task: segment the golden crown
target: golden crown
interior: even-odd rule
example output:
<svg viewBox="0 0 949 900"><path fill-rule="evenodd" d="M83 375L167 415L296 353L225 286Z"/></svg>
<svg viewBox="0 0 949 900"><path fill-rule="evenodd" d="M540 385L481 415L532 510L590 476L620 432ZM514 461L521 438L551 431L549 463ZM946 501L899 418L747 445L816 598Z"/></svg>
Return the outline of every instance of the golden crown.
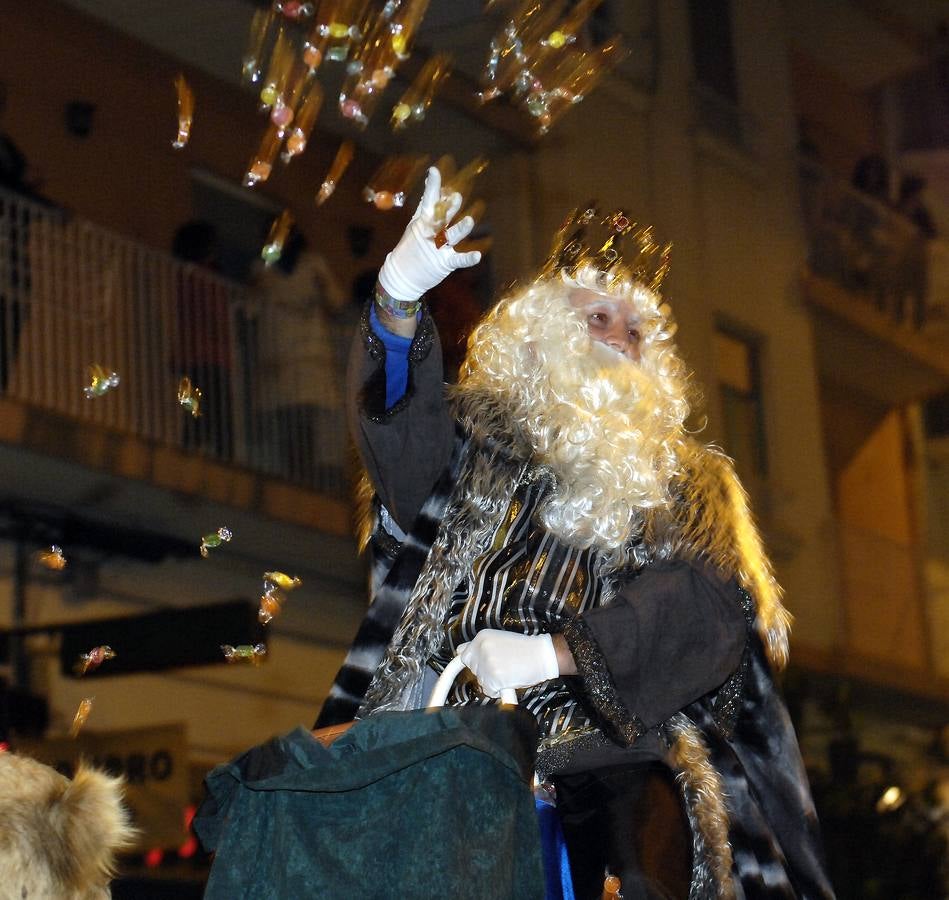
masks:
<svg viewBox="0 0 949 900"><path fill-rule="evenodd" d="M602 283L608 285L620 279L627 279L644 285L652 291L657 292L670 267L671 243L661 246L654 241L652 227L633 222L622 209L602 216L593 202L584 207L573 210L558 230L550 254L541 271L540 278L560 271L572 277L581 269L591 267L600 274Z"/></svg>

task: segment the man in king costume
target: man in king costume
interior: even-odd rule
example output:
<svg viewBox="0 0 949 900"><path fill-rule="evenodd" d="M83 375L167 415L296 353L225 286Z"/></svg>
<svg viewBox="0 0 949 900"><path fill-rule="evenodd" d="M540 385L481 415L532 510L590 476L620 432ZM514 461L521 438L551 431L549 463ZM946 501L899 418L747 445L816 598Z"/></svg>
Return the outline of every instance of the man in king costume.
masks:
<svg viewBox="0 0 949 900"><path fill-rule="evenodd" d="M431 169L418 210L380 272L375 298L367 304L351 364L350 409L356 442L368 474L365 539L372 555L372 603L316 725L322 728L381 711L424 707L433 680L453 656L459 655L473 675L454 686L449 704L496 704L502 690L512 688L540 726L537 773L555 786L577 897L600 897L605 870L621 878L625 898L675 896L675 878L645 872L633 832L645 819L645 774L660 769L677 785L689 837L684 892L691 898L831 898L812 801L793 729L771 674L786 663L789 617L730 460L687 434L687 373L673 343L674 324L659 292L670 252L623 214L581 208L567 219L539 278L500 300L473 333L457 386L445 389L438 337L421 297L453 270L478 263L481 254L453 249L474 227L469 217L442 229L458 213L461 197L441 198L439 172ZM449 203L447 218L436 220L438 201ZM652 824L645 840L662 840Z"/></svg>

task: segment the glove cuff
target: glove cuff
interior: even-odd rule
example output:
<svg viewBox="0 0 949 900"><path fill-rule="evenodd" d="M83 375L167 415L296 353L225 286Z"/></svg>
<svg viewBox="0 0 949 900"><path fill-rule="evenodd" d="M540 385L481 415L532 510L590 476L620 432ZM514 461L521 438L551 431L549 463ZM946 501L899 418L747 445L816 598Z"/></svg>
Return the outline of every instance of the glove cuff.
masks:
<svg viewBox="0 0 949 900"><path fill-rule="evenodd" d="M557 679L560 675L560 669L556 651L551 634L543 634L537 636L541 650L541 659L544 671L543 680Z"/></svg>
<svg viewBox="0 0 949 900"><path fill-rule="evenodd" d="M410 283L408 279L401 277L397 270L397 266L392 259L392 251L387 255L383 265L379 272L378 280L384 291L395 300L406 303L418 301L424 292Z"/></svg>

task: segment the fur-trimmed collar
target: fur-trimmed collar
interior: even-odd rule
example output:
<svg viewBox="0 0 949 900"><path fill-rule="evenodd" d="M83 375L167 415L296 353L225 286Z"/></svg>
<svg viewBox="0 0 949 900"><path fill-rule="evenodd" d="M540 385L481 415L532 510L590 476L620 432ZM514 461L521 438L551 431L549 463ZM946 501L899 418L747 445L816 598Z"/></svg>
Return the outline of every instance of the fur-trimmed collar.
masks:
<svg viewBox="0 0 949 900"><path fill-rule="evenodd" d="M635 558L705 557L720 569L726 577L734 577L755 599L757 607L757 626L771 663L780 669L788 662L788 632L792 617L782 604L782 591L777 582L749 506L748 497L735 472L732 462L720 449L683 435L677 448L680 464L671 492L674 500L669 508L645 511L642 532L633 539L643 550ZM500 393L467 387L463 384L449 387L449 399L455 415L475 445L531 466L534 451L528 435L519 424L507 398Z"/></svg>

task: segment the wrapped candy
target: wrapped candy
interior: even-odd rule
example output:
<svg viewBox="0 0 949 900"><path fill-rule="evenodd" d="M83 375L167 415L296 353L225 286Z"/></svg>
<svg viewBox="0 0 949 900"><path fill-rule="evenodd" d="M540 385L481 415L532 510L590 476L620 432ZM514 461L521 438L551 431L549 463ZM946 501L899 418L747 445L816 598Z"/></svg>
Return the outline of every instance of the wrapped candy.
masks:
<svg viewBox="0 0 949 900"><path fill-rule="evenodd" d="M400 130L411 123L423 120L437 90L451 72L451 58L449 54L438 54L428 59L412 83L392 109L390 120L391 126L394 131Z"/></svg>
<svg viewBox="0 0 949 900"><path fill-rule="evenodd" d="M222 526L215 532L202 536L199 551L203 558L207 558L209 549L215 549L225 542L229 542L232 538L232 532L226 527Z"/></svg>
<svg viewBox="0 0 949 900"><path fill-rule="evenodd" d="M474 159L459 171L454 173L454 161L449 158L450 162L447 166L439 160L439 168L442 174L442 183L440 197L435 206L435 217L437 222L445 218L453 194L458 193L464 198L470 197L473 181L488 167L488 160L479 156ZM452 223L443 222L446 227Z"/></svg>
<svg viewBox="0 0 949 900"><path fill-rule="evenodd" d="M302 585L302 580L295 576L291 577L282 572L276 571L264 572L264 576L265 585L269 584L277 587L284 591L288 591L293 590Z"/></svg>
<svg viewBox="0 0 949 900"><path fill-rule="evenodd" d="M81 676L97 668L105 661L115 658L116 654L110 646L106 645L96 647L85 653L80 654L79 658L75 666L76 673Z"/></svg>
<svg viewBox="0 0 949 900"><path fill-rule="evenodd" d="M315 8L314 4L310 2L301 2L301 0L274 0L273 9L292 21L298 21L309 18L314 14Z"/></svg>
<svg viewBox="0 0 949 900"><path fill-rule="evenodd" d="M365 0L321 0L313 27L303 46L303 62L313 71L318 69L323 60L340 61L346 60L353 45L362 40L363 34L362 27L369 5Z"/></svg>
<svg viewBox="0 0 949 900"><path fill-rule="evenodd" d="M340 146L328 172L318 191L315 200L317 206L321 206L333 193L337 184L347 168L352 158L354 151L354 143L347 139Z"/></svg>
<svg viewBox="0 0 949 900"><path fill-rule="evenodd" d="M243 186L252 187L268 179L272 171L274 163L279 152L282 141L280 129L271 122L261 141L259 148L250 163L243 179Z"/></svg>
<svg viewBox="0 0 949 900"><path fill-rule="evenodd" d="M295 576L289 576L279 571L269 571L264 573L264 591L260 599L260 607L258 613L258 619L263 624L267 624L281 611L282 605L286 598L285 592L293 590L300 586L302 582L300 578Z"/></svg>
<svg viewBox="0 0 949 900"><path fill-rule="evenodd" d="M242 59L242 78L246 83L258 83L262 76L264 52L270 30L276 18L275 12L271 9L257 9L254 14L251 25L247 50Z"/></svg>
<svg viewBox="0 0 949 900"><path fill-rule="evenodd" d="M69 737L76 738L87 721L92 709L94 698L83 698L79 704L69 731Z"/></svg>
<svg viewBox="0 0 949 900"><path fill-rule="evenodd" d="M277 37L272 50L266 76L263 80L259 98L262 109L270 109L280 104L286 104L287 96L287 91L290 81L294 63L294 53L293 44L282 26L278 29Z"/></svg>
<svg viewBox="0 0 949 900"><path fill-rule="evenodd" d="M347 77L342 86L339 97L339 107L342 115L362 127L366 126L383 91L391 79L399 63L407 59L416 32L427 9L429 0L402 0L387 17L384 10L372 18L364 39L354 51L347 66Z"/></svg>
<svg viewBox="0 0 949 900"><path fill-rule="evenodd" d="M531 90L526 97L525 106L528 112L537 119L539 132L543 134L570 108L583 100L607 72L629 53L618 37L613 41L591 51L571 51L558 65L549 81L555 86L549 90L539 89Z"/></svg>
<svg viewBox="0 0 949 900"><path fill-rule="evenodd" d="M619 877L613 875L607 874L604 879L602 895L602 900L622 900L622 896L621 881Z"/></svg>
<svg viewBox="0 0 949 900"><path fill-rule="evenodd" d="M395 207L403 206L408 193L428 162L428 155L403 155L388 158L384 161L363 190L363 199L375 205L377 209L385 211Z"/></svg>
<svg viewBox="0 0 949 900"><path fill-rule="evenodd" d="M262 595L260 599L260 604L258 612L258 620L263 624L268 624L281 610L285 597L284 593L278 588L274 586L270 586Z"/></svg>
<svg viewBox="0 0 949 900"><path fill-rule="evenodd" d="M202 394L201 390L192 384L188 376L183 376L180 380L177 394L179 404L195 418L200 417L200 406Z"/></svg>
<svg viewBox="0 0 949 900"><path fill-rule="evenodd" d="M272 224L266 243L261 251L261 256L268 267L280 260L284 245L292 227L294 220L292 213L285 208Z"/></svg>
<svg viewBox="0 0 949 900"><path fill-rule="evenodd" d="M177 93L178 123L177 139L171 145L176 149L181 149L186 145L190 137L194 108L194 95L183 74L179 74L174 81Z"/></svg>
<svg viewBox="0 0 949 900"><path fill-rule="evenodd" d="M285 163L305 150L308 141L323 101L323 89L316 80L311 80L298 103L295 114L292 120L292 127L285 139L284 152L281 157Z"/></svg>
<svg viewBox="0 0 949 900"><path fill-rule="evenodd" d="M544 134L563 113L586 96L606 71L622 59L626 52L618 35L606 43L586 50L577 49L577 37L586 20L603 0L581 0L568 8L564 0L546 3L523 0L501 30L492 38L488 60L482 74L481 101L488 101L508 91L511 99L537 121L539 133Z"/></svg>
<svg viewBox="0 0 949 900"><path fill-rule="evenodd" d="M220 646L227 663L248 662L256 666L261 664L267 653L267 649L265 644L259 643L252 645L240 645L234 646L225 644Z"/></svg>
<svg viewBox="0 0 949 900"><path fill-rule="evenodd" d="M484 102L494 99L510 87L519 69L525 65L528 57L524 47L529 46L529 36L532 32L539 34L543 31L534 24L539 20L551 21L551 17L555 19L563 5L562 0L556 3L543 4L533 0L521 0L517 9L505 23L503 28L490 41L488 58L482 73L480 99Z"/></svg>
<svg viewBox="0 0 949 900"><path fill-rule="evenodd" d="M62 548L57 545L51 545L48 549L39 551L34 554L34 558L37 563L45 568L55 571L61 571L66 567L67 561L63 554Z"/></svg>
<svg viewBox="0 0 949 900"><path fill-rule="evenodd" d="M87 369L88 383L83 389L84 394L87 399L98 398L119 385L120 379L117 373L110 372L99 364L92 364Z"/></svg>

